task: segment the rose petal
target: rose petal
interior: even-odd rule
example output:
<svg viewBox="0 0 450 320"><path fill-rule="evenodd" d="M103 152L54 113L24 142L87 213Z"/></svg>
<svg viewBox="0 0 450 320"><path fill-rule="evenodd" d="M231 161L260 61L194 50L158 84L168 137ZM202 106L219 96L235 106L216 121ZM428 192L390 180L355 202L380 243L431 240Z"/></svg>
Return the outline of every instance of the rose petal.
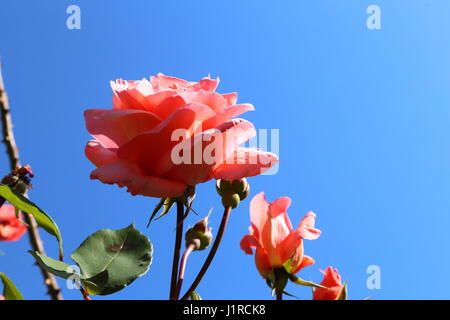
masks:
<svg viewBox="0 0 450 320"><path fill-rule="evenodd" d="M205 154L210 146L213 148L215 147L215 139L222 139L223 133L218 130L210 129L185 140L174 146L170 153L166 153L160 160L156 168L157 174L166 176L183 182L189 185L193 185L204 182L211 179L211 173L216 165L216 158Z"/></svg>
<svg viewBox="0 0 450 320"><path fill-rule="evenodd" d="M169 167L172 165L170 155L173 146L180 142L173 136L176 132L185 134L187 138L191 137L195 132L201 132L202 121L210 117L214 112L207 106L200 104L190 104L176 110L172 115L150 131L141 134L136 137L123 146L118 151L119 158L124 159L136 164L149 175L161 175L156 173L156 167ZM171 162L166 165L158 164L162 158Z"/></svg>
<svg viewBox="0 0 450 320"><path fill-rule="evenodd" d="M272 267L264 250L265 249L261 247L256 249L255 256L255 263L258 270L260 274L265 279L272 269Z"/></svg>
<svg viewBox="0 0 450 320"><path fill-rule="evenodd" d="M197 83L194 83L190 89L193 90L197 91L201 89L205 90L206 91L215 91L220 81L219 78L215 79L210 79L209 77L205 77L207 78L204 78Z"/></svg>
<svg viewBox="0 0 450 320"><path fill-rule="evenodd" d="M148 112L136 110L115 110L89 109L84 112L87 130L107 148L116 148L126 143L137 135L153 128L162 121L160 118L154 114Z"/></svg>
<svg viewBox="0 0 450 320"><path fill-rule="evenodd" d="M225 122L242 114L248 111L253 111L254 109L253 105L249 104L238 104L240 105L236 105L222 109L222 112L219 113L207 120L203 125L205 129L213 128L217 127L224 122Z"/></svg>
<svg viewBox="0 0 450 320"><path fill-rule="evenodd" d="M152 111L156 114L162 119L166 119L171 115L178 109L188 104L184 98L182 96L178 95L173 95L168 97L159 104L158 105L153 107Z"/></svg>
<svg viewBox="0 0 450 320"><path fill-rule="evenodd" d="M269 169L279 161L276 155L269 152L265 152L255 148L239 148L213 171L213 176L216 179L223 179L236 180L261 174Z"/></svg>
<svg viewBox="0 0 450 320"><path fill-rule="evenodd" d="M235 121L231 121L227 124L224 123L226 129L222 132L218 129L213 129L202 132L177 144L172 150L161 157L155 171L158 176L163 175L168 177L185 183L191 185L207 181L212 178L212 173L218 165L220 165L229 154L235 152L239 145L249 140L255 134L255 130L253 126L250 122L237 119ZM183 159L179 156L180 150L183 150ZM181 158L174 162L174 156Z"/></svg>
<svg viewBox="0 0 450 320"><path fill-rule="evenodd" d="M324 276L323 280L320 284L328 288L318 288L314 291L313 300L336 300L339 296L341 292L343 287L340 276L337 269L333 269L332 267L328 267L324 272Z"/></svg>
<svg viewBox="0 0 450 320"><path fill-rule="evenodd" d="M269 218L268 222L264 226L261 232L262 245L264 248L268 257L271 266L276 267L280 267L287 261L286 254L286 250L288 253L288 259L294 254L295 246L293 251L291 247L287 248L286 244L285 239L289 239L289 237L292 233L286 221L286 213L282 213L273 218ZM287 243L290 245L292 243ZM269 211L270 213L270 206Z"/></svg>
<svg viewBox="0 0 450 320"><path fill-rule="evenodd" d="M118 158L116 153L116 149L108 149L104 147L99 141L95 140L90 140L87 144L85 148L85 154L88 159L97 167L118 161Z"/></svg>
<svg viewBox="0 0 450 320"><path fill-rule="evenodd" d="M167 76L161 73L160 73L155 76L151 76L150 80L152 85L154 89L159 89L159 90L167 88L175 89L176 88L181 88L185 87L189 85L189 82L185 80L181 79L175 77Z"/></svg>
<svg viewBox="0 0 450 320"><path fill-rule="evenodd" d="M315 263L315 260L309 256L303 254L300 264L296 263L293 260L293 269L290 271L294 274L298 272L302 269Z"/></svg>
<svg viewBox="0 0 450 320"><path fill-rule="evenodd" d="M147 110L146 105L146 96L154 93L153 87L148 80L144 79L136 81L128 81L119 79L114 82L110 81L111 87L114 93L113 104L115 109L130 109Z"/></svg>
<svg viewBox="0 0 450 320"><path fill-rule="evenodd" d="M257 239L259 243L262 243L261 238L261 232L269 217L268 210L269 212L269 202L266 200L264 192L261 192L253 197L250 203L250 217L251 223L255 238Z"/></svg>
<svg viewBox="0 0 450 320"><path fill-rule="evenodd" d="M203 89L199 91L188 91L180 94L187 102L192 103L196 102L204 104L209 106L213 110L217 113L221 113L227 105L227 100L221 95L215 92L205 91Z"/></svg>
<svg viewBox="0 0 450 320"><path fill-rule="evenodd" d="M17 219L15 211L15 207L9 204L3 204L0 209L0 241L7 241L7 242L19 240L23 235L26 232L27 228L19 219ZM23 214L19 213L19 217L21 218Z"/></svg>
<svg viewBox="0 0 450 320"><path fill-rule="evenodd" d="M177 197L182 195L186 189L188 185L158 177L144 175L136 166L125 161L119 161L99 167L91 173L91 179L97 179L106 184L116 184L120 187L126 186L132 195L139 195L162 198L171 197Z"/></svg>
<svg viewBox="0 0 450 320"><path fill-rule="evenodd" d="M290 228L292 231L292 226L290 222L289 218L286 213L288 209L292 202L292 200L288 197L281 197L277 199L270 205L270 213L272 218L274 218L281 214L285 214L283 215L287 218L286 221L287 221L289 226L291 226Z"/></svg>
<svg viewBox="0 0 450 320"><path fill-rule="evenodd" d="M235 105L238 99L238 94L235 92L232 93L222 94L223 98L227 101L227 105L230 106Z"/></svg>
<svg viewBox="0 0 450 320"><path fill-rule="evenodd" d="M16 219L15 208L13 205L7 204L5 204L0 207L0 223L8 223L11 221L17 220Z"/></svg>
<svg viewBox="0 0 450 320"><path fill-rule="evenodd" d="M235 153L239 146L253 138L257 134L253 124L247 120L241 119L234 119L226 122L221 123L217 128L223 132L222 141L222 147L220 150L220 156L216 156L217 160L217 166L224 162L228 157Z"/></svg>
<svg viewBox="0 0 450 320"><path fill-rule="evenodd" d="M314 228L316 215L312 212L309 212L301 221L298 226L296 231L301 237L305 239L312 240L316 239L320 236L321 232L320 230Z"/></svg>
<svg viewBox="0 0 450 320"><path fill-rule="evenodd" d="M255 237L251 235L245 235L240 242L240 246L243 251L245 251L246 254L253 254L253 253L252 249L256 249L256 248L260 247L260 245Z"/></svg>

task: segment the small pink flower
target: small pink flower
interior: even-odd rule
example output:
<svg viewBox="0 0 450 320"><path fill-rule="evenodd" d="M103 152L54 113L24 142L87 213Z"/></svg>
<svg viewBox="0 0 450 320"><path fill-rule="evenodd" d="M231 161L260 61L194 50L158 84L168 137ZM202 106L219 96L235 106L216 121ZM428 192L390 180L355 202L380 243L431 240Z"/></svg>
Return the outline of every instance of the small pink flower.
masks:
<svg viewBox="0 0 450 320"><path fill-rule="evenodd" d="M0 241L15 241L21 238L26 231L26 226L16 218L15 211L15 207L9 204L4 204L0 209Z"/></svg>
<svg viewBox="0 0 450 320"><path fill-rule="evenodd" d="M249 228L250 234L243 237L240 244L241 248L248 254L252 254L256 248L255 257L256 266L261 275L265 278L272 269L281 267L290 260L291 273L296 273L302 268L315 263L312 258L303 254L303 239L313 240L318 238L321 232L314 228L315 220L315 214L310 212L302 219L296 230L294 230L287 214L287 210L291 203L291 199L287 197L282 197L276 200L272 203L268 203L262 191L251 200L250 209L251 226Z"/></svg>
<svg viewBox="0 0 450 320"><path fill-rule="evenodd" d="M328 288L315 288L313 299L316 300L336 300L340 296L343 286L341 281L341 277L337 269L333 269L330 265L325 271L321 271L324 275L321 285Z"/></svg>
<svg viewBox="0 0 450 320"><path fill-rule="evenodd" d="M5 300L5 298L4 297L0 295L0 300Z"/></svg>
<svg viewBox="0 0 450 320"><path fill-rule="evenodd" d="M239 146L255 136L256 132L252 123L241 119L232 119L255 108L250 104L237 104L237 93L221 94L215 92L219 79L204 78L198 82L191 82L159 74L150 78L137 81L118 80L110 83L113 90L113 110L91 109L84 111L87 129L95 139L88 142L85 151L87 157L97 168L91 174L91 179L97 179L104 183L127 187L130 193L154 197L176 197L182 195L188 185L193 185L214 179L237 179L258 175L273 166L278 160L274 154L254 148L244 148ZM173 151L180 141L172 139L175 131L180 129L184 131L189 155L182 154L193 161L178 163L173 161ZM219 144L212 136L221 138L221 152L213 162L198 159L194 154L199 146L204 150L213 143Z"/></svg>

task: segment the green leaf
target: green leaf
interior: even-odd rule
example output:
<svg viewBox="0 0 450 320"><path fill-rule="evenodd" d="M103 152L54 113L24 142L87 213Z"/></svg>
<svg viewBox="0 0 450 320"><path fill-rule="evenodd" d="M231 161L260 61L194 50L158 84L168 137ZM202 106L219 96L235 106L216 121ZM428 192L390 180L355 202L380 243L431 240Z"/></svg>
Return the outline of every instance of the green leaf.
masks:
<svg viewBox="0 0 450 320"><path fill-rule="evenodd" d="M82 277L82 281L88 290L89 294L96 295L107 295L113 293L122 289L147 272L150 266L152 259L152 245L149 239L135 228L133 224L128 227L118 230L103 229L96 232L89 236L71 256L81 269Z"/></svg>
<svg viewBox="0 0 450 320"><path fill-rule="evenodd" d="M59 251L60 259L62 260L63 253L62 238L59 229L57 225L48 214L47 214L36 205L28 199L21 194L11 189L7 185L0 184L0 196L4 197L9 203L13 205L18 209L33 216L38 224L42 228L52 235L55 236L59 243Z"/></svg>
<svg viewBox="0 0 450 320"><path fill-rule="evenodd" d="M339 295L336 300L347 300L347 282L345 282L343 286Z"/></svg>
<svg viewBox="0 0 450 320"><path fill-rule="evenodd" d="M24 300L22 295L20 292L11 280L4 274L0 272L0 277L2 281L4 287L3 291L3 295L6 301L7 300Z"/></svg>
<svg viewBox="0 0 450 320"><path fill-rule="evenodd" d="M190 295L190 299L193 300L202 300L201 296L196 292L194 290Z"/></svg>
<svg viewBox="0 0 450 320"><path fill-rule="evenodd" d="M322 288L326 289L327 288L319 284L313 283L315 282L306 281L300 278L293 274L289 274L289 280L295 284L311 287L318 288Z"/></svg>
<svg viewBox="0 0 450 320"><path fill-rule="evenodd" d="M69 264L51 258L40 254L39 252L28 251L36 260L39 265L45 270L50 273L54 275L62 278L67 279L75 274L77 272Z"/></svg>

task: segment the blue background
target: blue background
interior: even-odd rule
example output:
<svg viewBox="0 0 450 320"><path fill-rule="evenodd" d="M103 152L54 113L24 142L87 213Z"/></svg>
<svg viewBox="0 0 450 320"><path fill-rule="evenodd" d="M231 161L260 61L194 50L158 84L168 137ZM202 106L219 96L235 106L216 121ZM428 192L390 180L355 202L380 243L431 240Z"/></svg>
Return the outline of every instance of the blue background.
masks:
<svg viewBox="0 0 450 320"><path fill-rule="evenodd" d="M36 176L31 198L54 217L62 230L67 256L91 233L101 228L122 228L133 222L152 239L155 247L154 262L149 273L122 291L106 298L119 299L166 299L168 295L175 219L174 213L156 222L147 231L144 225L157 199L131 196L117 187L88 180L93 166L84 156L84 145L91 138L85 129L83 111L88 108L111 108L110 79L140 79L160 72L194 81L210 74L221 78L219 93L239 91L239 101L255 104L256 111L244 115L259 129L280 129L280 166L277 175L251 178L252 195L265 190L269 201L285 195L294 199L289 213L295 226L309 209L317 213L317 227L324 232L319 240L305 242L306 253L316 258L316 264L299 273L303 279L321 281L320 269L333 265L349 283L349 298L399 299L448 298L450 258L448 251L450 217L450 47L448 37L450 4L447 0L305 1L75 1L0 1L0 50L22 162L31 164ZM249 216L247 199L233 214L219 254L197 291L206 299L270 299L270 292L256 271L252 258L239 249L240 238L248 232ZM10 276L28 299L47 299L40 275L27 251L30 245L25 237L16 243L0 243L0 270ZM212 226L217 230L221 215L220 199L215 193L213 181L200 186L194 208L203 215L213 206ZM382 30L368 30L366 9L371 3L381 6ZM81 7L81 30L67 30L66 7L75 3ZM381 290L369 290L366 285L368 265L378 265L381 269ZM194 253L188 267L187 285L207 253ZM56 258L57 248L54 239L42 232L48 254ZM286 290L302 298L310 298L310 290L290 284ZM66 299L81 299L78 291L65 289L65 281L60 281ZM0 161L3 174L9 170L5 156ZM187 222L191 225L198 219L193 215Z"/></svg>

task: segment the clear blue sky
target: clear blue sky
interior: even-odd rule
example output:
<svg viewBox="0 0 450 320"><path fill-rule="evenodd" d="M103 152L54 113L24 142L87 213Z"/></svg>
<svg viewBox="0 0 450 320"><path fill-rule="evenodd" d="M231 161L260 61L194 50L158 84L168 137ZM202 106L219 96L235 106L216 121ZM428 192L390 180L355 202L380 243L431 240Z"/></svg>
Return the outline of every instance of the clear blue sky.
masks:
<svg viewBox="0 0 450 320"><path fill-rule="evenodd" d="M155 247L154 262L149 273L110 299L167 299L176 215L167 216L145 229L148 216L155 204L155 199L131 196L121 189L88 179L93 166L84 156L84 145L91 138L85 129L83 111L88 108L110 108L111 102L110 79L140 79L159 72L191 80L208 75L221 77L219 92L239 91L240 101L255 104L256 111L244 115L259 128L280 129L280 165L278 175L250 178L252 196L264 190L270 200L286 195L294 199L289 213L295 225L309 209L317 213L317 226L324 233L319 240L305 242L305 251L316 259L316 265L304 269L299 276L320 282L319 268L336 267L349 282L349 298L402 299L449 298L450 240L450 85L449 1L445 0L261 1L102 1L29 1L2 1L0 12L0 49L22 162L30 164L36 174L31 198L53 216L62 230L66 253L72 253L86 236L101 228L122 228L133 222L152 239ZM269 290L256 271L253 260L239 249L239 240L246 234L249 223L248 200L233 213L219 254L198 290L205 299L270 299ZM0 270L10 276L28 299L46 299L40 275L29 254L27 238L15 243L0 243ZM215 193L213 181L199 187L195 209L205 214L213 205L212 225L217 230L221 214L220 200ZM366 8L372 4L380 5L382 12L382 30L366 29ZM71 3L81 6L82 30L67 30L66 9ZM382 273L381 290L369 290L366 286L368 265L379 265ZM185 283L189 283L204 257L205 253L193 255ZM287 291L304 298L310 298L309 290L290 284ZM43 234L49 255L57 257L57 248L54 239ZM80 299L80 292L63 289L65 298ZM0 171L7 173L8 162L3 156L0 161ZM197 220L193 215L187 223L191 225Z"/></svg>

